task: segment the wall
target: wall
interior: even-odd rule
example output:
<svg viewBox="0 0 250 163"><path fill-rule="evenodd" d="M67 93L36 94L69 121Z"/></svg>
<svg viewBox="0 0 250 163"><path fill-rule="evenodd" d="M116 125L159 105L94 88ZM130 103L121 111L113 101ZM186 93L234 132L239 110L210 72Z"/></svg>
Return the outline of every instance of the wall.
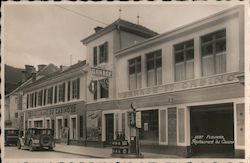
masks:
<svg viewBox="0 0 250 163"><path fill-rule="evenodd" d="M128 60L134 58L138 56L142 56L142 88L146 88L146 69L145 54L162 48L162 84L165 84L174 82L174 64L173 45L186 41L190 39L194 39L194 54L195 62L194 60L195 79L201 77L200 46L200 36L214 32L221 29L226 28L227 49L226 54L227 59L226 68L226 72L233 72L242 71L239 64L241 59L239 54L240 52L239 45L240 41L239 32L239 19L235 13L234 15L227 19L223 19L217 20L209 24L206 24L196 29L191 29L191 31L183 32L165 39L159 40L156 44L151 44L142 48L135 50L132 52L117 57L117 64L116 72L118 72L116 78L117 81L122 81L123 83L118 85L117 89L117 93L128 90Z"/></svg>

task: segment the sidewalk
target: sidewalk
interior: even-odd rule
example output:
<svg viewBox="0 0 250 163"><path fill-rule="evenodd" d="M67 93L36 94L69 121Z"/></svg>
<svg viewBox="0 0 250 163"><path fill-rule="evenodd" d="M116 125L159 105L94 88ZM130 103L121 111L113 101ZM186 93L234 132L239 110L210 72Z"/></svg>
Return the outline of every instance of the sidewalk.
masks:
<svg viewBox="0 0 250 163"><path fill-rule="evenodd" d="M72 145L56 144L56 146L54 149L55 152L59 152L66 153L70 154L79 155L91 158L111 158L112 151L111 147L105 147L105 148L80 146ZM144 156L144 158L181 158L181 157L174 155L170 155L154 153L146 153L142 152L142 153Z"/></svg>

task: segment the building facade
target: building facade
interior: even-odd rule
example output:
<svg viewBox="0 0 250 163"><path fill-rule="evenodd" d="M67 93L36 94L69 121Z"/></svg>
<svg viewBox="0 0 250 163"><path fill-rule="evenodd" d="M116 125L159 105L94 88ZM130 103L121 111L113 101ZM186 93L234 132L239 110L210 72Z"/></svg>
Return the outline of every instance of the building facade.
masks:
<svg viewBox="0 0 250 163"><path fill-rule="evenodd" d="M128 116L131 111L131 103L136 103L136 110L141 112L141 127L139 133L140 144L143 149L162 153L177 154L184 156L193 156L205 153L225 153L229 155L235 154L235 157L244 157L245 133L244 86L242 80L244 73L244 8L237 6L200 20L159 35L155 34L138 40L138 31L139 25L130 25L131 29L127 29L118 24L115 28L110 28L114 23L81 41L87 48L87 59L91 69L88 73L87 82L89 86L87 93L87 118L87 139L86 143L109 144L116 138L116 131L124 132L129 141L132 134Z"/></svg>
<svg viewBox="0 0 250 163"><path fill-rule="evenodd" d="M85 111L86 95L85 91L86 85L86 74L85 70L86 66L86 61L81 61L76 64L62 70L55 72L37 80L23 88L23 100L24 123L25 129L32 127L49 128L55 129L54 130L55 137L58 142L63 142L67 144L84 144L85 138Z"/></svg>

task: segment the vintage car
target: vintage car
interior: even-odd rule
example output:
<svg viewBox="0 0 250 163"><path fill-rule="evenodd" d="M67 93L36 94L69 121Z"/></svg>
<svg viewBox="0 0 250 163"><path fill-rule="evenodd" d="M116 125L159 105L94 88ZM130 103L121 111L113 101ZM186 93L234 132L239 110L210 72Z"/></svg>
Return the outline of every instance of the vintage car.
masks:
<svg viewBox="0 0 250 163"><path fill-rule="evenodd" d="M5 128L4 135L5 140L5 144L6 146L11 144L12 145L17 145L18 140L19 136L19 129L15 128Z"/></svg>
<svg viewBox="0 0 250 163"><path fill-rule="evenodd" d="M49 150L53 150L53 149L55 146L54 135L54 131L53 129L41 128L28 128L24 136L20 137L19 138L17 143L17 147L18 149L25 148L29 148L30 151L34 151L37 148L43 148L45 147L49 149Z"/></svg>

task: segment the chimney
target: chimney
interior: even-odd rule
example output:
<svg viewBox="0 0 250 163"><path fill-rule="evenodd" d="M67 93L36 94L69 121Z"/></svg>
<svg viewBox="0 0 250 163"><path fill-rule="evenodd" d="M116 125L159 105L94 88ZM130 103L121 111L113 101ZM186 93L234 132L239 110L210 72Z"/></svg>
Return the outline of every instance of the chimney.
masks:
<svg viewBox="0 0 250 163"><path fill-rule="evenodd" d="M36 81L36 73L37 72L33 71L31 77L32 75L32 80L33 82Z"/></svg>
<svg viewBox="0 0 250 163"><path fill-rule="evenodd" d="M60 70L63 71L68 68L67 67L67 66L60 65Z"/></svg>
<svg viewBox="0 0 250 163"><path fill-rule="evenodd" d="M29 65L25 65L25 75L26 79L30 77L30 76L33 74L31 73L36 71L34 66Z"/></svg>
<svg viewBox="0 0 250 163"><path fill-rule="evenodd" d="M98 26L94 28L95 32L97 32L103 29L103 27Z"/></svg>
<svg viewBox="0 0 250 163"><path fill-rule="evenodd" d="M48 65L41 64L39 65L38 66L38 71L42 70L43 68L47 66Z"/></svg>

